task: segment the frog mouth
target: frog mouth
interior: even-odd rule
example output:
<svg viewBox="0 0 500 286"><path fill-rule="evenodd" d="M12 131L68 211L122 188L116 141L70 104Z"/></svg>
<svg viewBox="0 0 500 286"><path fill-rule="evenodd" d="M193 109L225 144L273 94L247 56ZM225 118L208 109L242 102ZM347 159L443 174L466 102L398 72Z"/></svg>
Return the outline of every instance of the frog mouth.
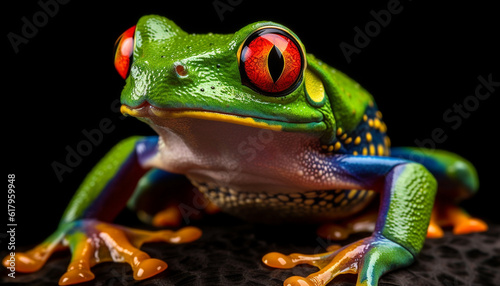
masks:
<svg viewBox="0 0 500 286"><path fill-rule="evenodd" d="M196 109L162 108L156 107L148 103L146 103L136 107L131 107L123 104L120 109L121 113L132 116L149 118L153 117L166 119L169 118L193 118L207 120L217 121L271 130L276 131L299 131L320 132L325 130L326 126L324 122L290 122L273 119L261 118L252 116L238 115L210 110Z"/></svg>

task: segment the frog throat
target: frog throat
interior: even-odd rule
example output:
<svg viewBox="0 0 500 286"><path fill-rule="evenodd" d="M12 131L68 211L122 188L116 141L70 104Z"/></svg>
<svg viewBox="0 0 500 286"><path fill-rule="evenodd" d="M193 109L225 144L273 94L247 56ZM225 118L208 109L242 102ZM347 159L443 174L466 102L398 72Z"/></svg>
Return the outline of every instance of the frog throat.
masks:
<svg viewBox="0 0 500 286"><path fill-rule="evenodd" d="M287 122L274 119L259 118L241 115L237 115L207 110L189 109L169 109L156 107L146 102L137 107L130 107L124 104L121 106L120 110L122 114L137 117L143 117L172 118L193 118L207 120L217 121L247 126L276 131L288 131L311 132L321 132L325 130L326 126L324 122Z"/></svg>

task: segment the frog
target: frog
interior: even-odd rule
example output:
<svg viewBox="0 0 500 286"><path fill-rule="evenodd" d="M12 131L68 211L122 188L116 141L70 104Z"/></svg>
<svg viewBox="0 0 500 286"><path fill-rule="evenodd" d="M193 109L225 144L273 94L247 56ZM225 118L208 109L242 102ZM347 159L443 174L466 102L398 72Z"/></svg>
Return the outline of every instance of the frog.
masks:
<svg viewBox="0 0 500 286"><path fill-rule="evenodd" d="M79 186L64 213L56 230L40 244L29 250L16 253L16 271L34 272L42 268L55 251L70 248L71 260L58 285L72 285L95 279L90 267L103 262L129 263L135 280L147 279L164 271L169 265L139 249L146 242L187 243L199 239L203 232L195 226L183 226L178 202L193 188L204 197L206 213L220 211L257 223L283 223L296 230L304 223L319 223L318 235L334 240L341 240L356 232L370 232L369 236L343 246L335 244L322 253L304 254L270 252L262 256L262 263L269 267L285 269L307 264L319 268L307 277L293 276L284 281L284 285L326 285L341 274L357 274L357 286L375 286L384 273L413 264L428 237L442 237L444 226L452 226L454 235L485 231L489 227L484 221L469 214L457 204L476 193L479 185L477 173L473 165L461 156L443 150L406 147L392 147L382 115L371 94L350 77L307 52L298 35L283 25L269 21L260 21L247 25L233 34L197 34L185 32L170 19L157 15L146 15L119 37L115 45L115 68L125 82L121 95L121 113L144 122L156 132L157 136L134 136L122 140L101 159ZM135 210L142 220L157 226L176 229L142 230L112 223L118 214L127 207ZM156 203L161 205L150 210L147 205ZM5 257L3 264L8 267L9 261Z"/></svg>

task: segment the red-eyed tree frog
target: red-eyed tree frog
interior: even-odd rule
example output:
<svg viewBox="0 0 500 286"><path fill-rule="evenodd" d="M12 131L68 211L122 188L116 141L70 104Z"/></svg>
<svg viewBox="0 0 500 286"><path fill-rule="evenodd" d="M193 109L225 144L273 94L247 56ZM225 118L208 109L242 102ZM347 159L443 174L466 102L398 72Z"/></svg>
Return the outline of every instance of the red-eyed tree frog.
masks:
<svg viewBox="0 0 500 286"><path fill-rule="evenodd" d="M317 232L323 236L341 240L353 232L370 230L372 235L353 243L318 254L285 254L270 252L261 259L269 267L288 268L305 263L318 267L318 271L306 277L289 277L283 285L326 285L336 276L346 273L357 274L357 285L375 286L385 272L411 264L417 258L426 237L443 236L442 225L450 224L456 234L487 230L487 226L483 221L473 218L456 206L457 202L475 193L478 187L476 171L467 160L446 151L411 148L391 148L386 125L371 95L352 79L306 52L303 44L290 29L274 22L259 22L248 25L233 34L189 34L167 18L152 15L143 17L119 38L116 45L115 67L126 83L121 95L121 113L145 121L159 136L128 138L117 144L91 171L79 187L64 214L56 231L38 246L24 253L17 253L17 271L30 272L39 270L55 250L69 247L72 253L70 265L59 281L62 286L93 280L91 266L108 261L129 263L137 280L146 279L167 269L165 261L153 258L139 249L143 243L154 241L181 243L197 240L202 234L198 228L189 225L179 230L143 231L113 224L113 220L126 205L137 210L140 217L158 226L175 225L181 220L176 204L168 203L185 189L177 178L187 178L183 183L197 187L211 207L250 221L271 223L290 222L307 222L324 223ZM163 202L165 209L153 214L142 203L147 197ZM381 201L374 214L356 218L375 198ZM157 196L158 187L164 189L165 196ZM348 223L353 217L364 226Z"/></svg>

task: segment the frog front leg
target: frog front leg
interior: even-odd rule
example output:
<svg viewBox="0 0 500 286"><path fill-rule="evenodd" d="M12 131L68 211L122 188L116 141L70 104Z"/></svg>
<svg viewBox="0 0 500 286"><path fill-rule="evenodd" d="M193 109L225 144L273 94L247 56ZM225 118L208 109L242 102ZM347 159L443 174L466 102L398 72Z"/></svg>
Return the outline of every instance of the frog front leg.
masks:
<svg viewBox="0 0 500 286"><path fill-rule="evenodd" d="M336 170L337 176L342 182L334 181L330 187L334 188L340 183L354 185L362 189L372 189L381 193L380 209L374 232L371 236L330 252L312 255L298 254L285 255L278 253L270 253L263 257L263 262L268 266L280 268L290 268L296 265L306 263L317 267L321 270L306 277L291 277L285 281L284 285L325 285L339 274L352 273L358 273L357 286L375 286L383 274L394 269L406 266L412 263L422 247L424 242L436 191L436 181L429 171L420 164L404 160L385 157L340 155L332 157L330 161Z"/></svg>
<svg viewBox="0 0 500 286"><path fill-rule="evenodd" d="M465 159L453 153L441 150L406 147L391 148L391 156L405 159L420 163L426 167L434 176L437 180L438 186L435 203L428 230L427 237L432 238L438 238L443 236L443 231L440 226L452 225L454 234L464 234L474 232L486 231L488 227L484 221L470 216L462 209L458 205L459 202L472 196L478 189L479 183L476 171L473 165Z"/></svg>
<svg viewBox="0 0 500 286"><path fill-rule="evenodd" d="M202 233L194 227L188 227L175 232L166 230L154 232L138 230L111 224L111 222L123 208L134 191L137 182L146 172L149 168L149 163L156 153L157 137L132 137L121 142L110 151L96 166L88 175L80 186L63 215L57 230L43 242L34 248L24 253L16 253L16 270L23 272L34 272L41 268L53 252L59 249L69 247L72 253L72 258L66 273L60 278L59 285L68 285L92 280L94 276L90 269L95 264L108 261L129 263L133 269L135 279L140 280L150 277L166 269L167 263L153 258L138 249L143 243L153 241L163 241L171 243L178 243L196 240ZM4 259L3 264L9 263Z"/></svg>

